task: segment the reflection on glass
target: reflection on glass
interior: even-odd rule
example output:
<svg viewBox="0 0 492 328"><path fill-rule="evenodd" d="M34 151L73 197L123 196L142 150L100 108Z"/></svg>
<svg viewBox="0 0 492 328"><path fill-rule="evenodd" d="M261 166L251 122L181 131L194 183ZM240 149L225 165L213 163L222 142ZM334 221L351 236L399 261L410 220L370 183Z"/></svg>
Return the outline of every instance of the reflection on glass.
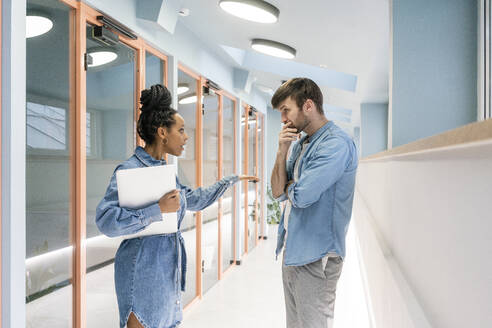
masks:
<svg viewBox="0 0 492 328"><path fill-rule="evenodd" d="M256 188L257 184L253 183L249 183L248 186L248 251L252 250L256 246L257 232L257 223L256 216L258 212L257 209L257 201L256 203L257 195ZM257 134L257 120L255 112L251 112L248 119L248 175L256 176L256 168L257 150L256 146Z"/></svg>
<svg viewBox="0 0 492 328"><path fill-rule="evenodd" d="M164 85L164 61L158 57L146 51L145 70L145 88L149 88L153 85L160 84Z"/></svg>
<svg viewBox="0 0 492 328"><path fill-rule="evenodd" d="M227 190L222 197L221 204L222 213L221 224L222 261L222 270L225 271L230 265L232 260L234 260L234 224L235 220L234 205L234 187ZM223 134L222 141L223 153L222 160L223 176L226 176L234 174L234 156L235 152L234 135L234 127L235 102L227 97L223 97L223 110L222 114L223 118Z"/></svg>
<svg viewBox="0 0 492 328"><path fill-rule="evenodd" d="M72 162L70 147L70 120L73 108L70 107L70 87L74 85L70 75L70 64L75 59L70 57L70 48L75 47L74 40L70 40L71 19L74 15L72 10L58 1L54 0L35 1L29 0L27 4L27 12L43 12L50 17L56 27L45 34L26 39L26 262L26 327L38 327L40 322L49 323L49 327L72 327L72 241L70 237L70 209L72 205L70 195L70 169Z"/></svg>
<svg viewBox="0 0 492 328"><path fill-rule="evenodd" d="M192 188L197 188L196 172L197 164L195 153L196 125L196 103L191 103L187 104L178 104L178 112L184 118L185 124L185 131L189 138L182 154L178 160L178 177L181 183ZM187 211L181 226L182 235L185 241L187 256L186 290L182 296L183 306L189 303L197 296L196 283L196 276L197 272L196 261L196 216L195 212ZM185 83L189 85L189 93L196 93L196 89L197 81L179 69L178 74L178 84Z"/></svg>
<svg viewBox="0 0 492 328"><path fill-rule="evenodd" d="M135 51L122 43L111 46L111 50L118 55L116 60L104 65L89 67L87 74L87 117L90 124L90 138L85 139L91 150L87 154L86 166L87 170L86 179L87 226L87 327L96 327L104 322L109 326L115 326L119 321L118 311L114 283L114 259L116 251L124 237L108 238L100 233L95 223L95 213L97 205L104 196L111 177L116 166L123 161L132 156L134 149L134 136L135 58ZM96 49L101 46L96 40L87 37L87 49Z"/></svg>
<svg viewBox="0 0 492 328"><path fill-rule="evenodd" d="M207 187L218 181L218 109L219 105L218 100L218 95L212 96L205 96L203 102L203 186ZM218 203L217 201L202 211L202 252L203 282L203 291L205 292L211 288L218 280Z"/></svg>

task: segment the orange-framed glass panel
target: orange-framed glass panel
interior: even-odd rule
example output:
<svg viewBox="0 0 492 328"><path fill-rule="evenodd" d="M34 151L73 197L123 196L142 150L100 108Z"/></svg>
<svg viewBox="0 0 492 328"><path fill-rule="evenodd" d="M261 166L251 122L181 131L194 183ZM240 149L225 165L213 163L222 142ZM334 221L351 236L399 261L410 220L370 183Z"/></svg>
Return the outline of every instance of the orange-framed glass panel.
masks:
<svg viewBox="0 0 492 328"><path fill-rule="evenodd" d="M241 168L242 174L247 175L248 173L248 166L249 144L248 142L249 138L248 120L249 118L250 106L244 103L241 109L240 135L241 137L242 153L241 160L242 158ZM242 221L243 225L240 230L243 232L243 254L248 253L249 229L249 225L248 218L249 214L248 205L248 192L249 184L247 181L243 181L240 187L241 191L240 198L240 212L243 219Z"/></svg>
<svg viewBox="0 0 492 328"><path fill-rule="evenodd" d="M73 165L74 161L73 150L74 85L75 47L75 11L70 7L55 0L47 0L43 1L29 0L27 4L27 16L31 13L42 12L52 20L55 27L46 33L26 38L26 279L26 327L35 327L41 322L49 322L52 327L72 327L73 281L73 216Z"/></svg>
<svg viewBox="0 0 492 328"><path fill-rule="evenodd" d="M86 73L86 163L86 252L87 316L87 327L95 327L104 322L109 326L116 325L119 321L118 310L114 285L114 259L117 250L124 237L110 238L103 235L98 229L95 222L96 209L99 202L103 198L114 170L117 165L132 156L135 146L134 116L137 88L137 62L138 50L126 45L124 41L108 46L91 37L93 25L87 24L87 35L86 44L88 56L94 56L92 60L93 64L88 66ZM116 58L110 62L98 65L98 60L96 55L98 51L108 51L116 54Z"/></svg>
<svg viewBox="0 0 492 328"><path fill-rule="evenodd" d="M259 172L258 176L260 180L258 184L260 189L259 203L259 207L260 219L259 218L260 226L260 236L266 239L266 217L264 211L265 198L264 179L264 168L265 162L264 158L266 145L265 142L265 118L264 114L259 114L259 123L260 125L258 130L259 142L258 152Z"/></svg>
<svg viewBox="0 0 492 328"><path fill-rule="evenodd" d="M144 76L145 83L142 86L143 89L149 88L153 85L157 84L161 84L167 86L167 58L153 49L145 46L145 51L141 52L145 54L145 58L141 59L143 66L145 67ZM144 143L137 134L136 136L137 144L143 146ZM137 122L140 114L138 110L135 116ZM137 104L139 101L139 97L137 97ZM168 160L166 153L165 160Z"/></svg>
<svg viewBox="0 0 492 328"><path fill-rule="evenodd" d="M202 115L197 102L201 84L199 78L180 67L178 71L178 84L182 86L178 93L178 113L184 118L185 124L185 131L189 138L182 154L178 159L178 177L181 183L192 188L197 188L200 182L197 173L197 167L200 161L197 154L197 143L201 137L201 133L198 129L197 115ZM182 301L185 306L191 303L199 294L198 284L200 277L198 272L202 268L197 266L200 248L198 227L199 213L187 211L181 225L182 235L185 241L187 256L186 290L182 296Z"/></svg>
<svg viewBox="0 0 492 328"><path fill-rule="evenodd" d="M235 224L235 200L236 185L226 191L222 197L220 202L221 206L220 235L221 245L221 266L222 272L226 271L234 262L235 256L235 233L236 229ZM236 170L235 156L236 152L236 139L235 135L236 119L236 103L235 99L227 96L222 96L222 136L221 140L222 150L222 177L235 174Z"/></svg>
<svg viewBox="0 0 492 328"><path fill-rule="evenodd" d="M203 123L202 131L203 153L202 151L203 181L203 187L210 186L219 180L219 95L215 93L212 93L203 95L202 119ZM203 293L207 292L219 280L219 266L218 262L219 254L219 202L217 201L202 211L202 273Z"/></svg>
<svg viewBox="0 0 492 328"><path fill-rule="evenodd" d="M144 88L148 88L153 85L158 84L167 85L166 80L166 61L160 57L155 55L151 52L145 50L145 84Z"/></svg>
<svg viewBox="0 0 492 328"><path fill-rule="evenodd" d="M44 35L27 39L27 100L26 105L27 129L27 203L26 211L29 222L27 222L26 295L27 322L44 322L52 327L78 327L95 326L87 319L86 296L89 301L89 318L100 319L98 324L116 325L117 321L100 313L90 314L92 305L104 303L104 297L99 293L107 291L92 288L92 273L102 273L103 268L110 265L106 262L92 264L99 261L104 252L93 252L93 245L104 248L103 243L93 243L94 232L92 222L94 181L88 179L93 165L104 165L106 135L100 130L105 130L104 115L93 111L93 107L92 73L96 73L96 68L86 76L83 63L83 56L87 50L91 51L91 40L87 41L87 23L100 24L96 18L100 13L81 2L73 0L28 0L27 7L29 12L43 13L53 21L54 28ZM129 60L134 62L133 76L126 80L134 82L132 111L136 111L137 97L145 83L145 50L166 62L166 57L139 39L131 40L120 35L121 44L134 48ZM128 113L113 120L113 124L121 124L121 120L132 121L132 127L127 127L127 138L119 141L126 146L135 144L134 116ZM42 237L47 229L46 239L40 244L36 238L30 238L30 231L34 231L41 216L46 225L35 232ZM52 191L36 193L36 189L42 188L43 179L48 181ZM167 69L164 63L163 82L167 85ZM49 223L65 217L65 222ZM122 93L123 100L130 96ZM104 307L99 311L109 313ZM99 69L99 75L103 75L103 69ZM138 66L138 77L134 66ZM121 151L118 147L112 151ZM64 239L68 243L64 248Z"/></svg>
<svg viewBox="0 0 492 328"><path fill-rule="evenodd" d="M147 63L145 63L146 69L145 71L146 81L144 88L147 88L152 85L152 82L159 83L155 81L157 81L159 77L162 81L160 83L166 86L168 85L168 64L167 66L168 59L166 55L165 55L155 48L147 44L144 44L144 48L145 56L146 60L151 59L151 64L147 69ZM157 58L161 61L161 65L157 65ZM153 68L158 68L158 71L149 71ZM151 78L147 79L147 74L151 74Z"/></svg>
<svg viewBox="0 0 492 328"><path fill-rule="evenodd" d="M158 78L152 77L155 71L167 83L166 58L144 43L141 39L133 40L120 36L120 51L127 53L128 62L119 64L114 63L104 67L89 67L87 72L83 71L82 58L85 53L97 48L88 37L87 24L99 24L96 18L99 13L83 3L72 0L60 0L59 4L72 9L69 39L76 44L70 48L69 74L71 81L65 85L70 86L69 102L70 114L67 119L69 144L73 149L68 149L69 188L67 206L70 217L69 232L71 260L68 271L73 268L72 288L65 288L73 293L64 304L69 313L65 318L69 324L61 326L90 327L96 322L113 326L117 320L116 301L108 298L108 286L112 287L115 283L106 281L106 286L99 285L98 281L108 276L104 269L110 268L112 259L104 260L105 256L115 251L111 247L105 248L104 243L108 241L95 233L93 222L94 200L103 197L97 193L103 180L97 182L92 173L98 165L103 166L112 161L119 162L130 156L136 143L134 124L137 116L138 96L145 85L158 83ZM185 153L180 160L180 178L183 183L195 188L209 183L202 183L204 166L202 101L200 85L204 83L204 79L181 66L179 84L181 84L181 72L193 80L191 91L195 90L195 102L194 111L184 108L187 104L181 101L186 95L179 95L178 109L182 114L188 111L192 117L184 119L194 131L187 133L196 139L188 142L188 155L193 154L192 170L182 170L189 159ZM183 229L189 255L188 268L188 289L183 298L185 305L202 295L202 217L200 212L187 217L188 226L183 224ZM106 94L96 99L97 92L92 85L97 79L104 84L105 78L111 80L110 71L115 75L120 74L118 80L128 82L128 86L118 85L114 88L122 91L121 100L125 105L114 102L108 111L119 109L123 112L109 120L106 113L101 113L112 95ZM105 139L112 129L119 125L119 132L125 134L108 153L127 153L121 159L107 153L111 141ZM219 150L218 155L218 178L231 172L230 164L220 160L224 150ZM220 255L222 247L218 246L219 255L215 256L218 277L222 266L224 271L229 265L218 262L222 259L229 262L231 255ZM222 121L218 128L217 143L222 147L228 147L228 132L223 136ZM216 235L220 241L227 240L220 231L231 231L231 224L219 219L218 225L222 228ZM225 197L220 204L219 218L227 213ZM159 68L151 69L154 56L160 59ZM220 94L218 108L223 111L223 98ZM50 1L30 0L34 3L46 4ZM127 106L131 102L133 107L133 116ZM233 247L228 247L233 257L234 253ZM116 126L105 126L109 121ZM96 174L104 174L104 168ZM234 245L232 233L230 244Z"/></svg>
<svg viewBox="0 0 492 328"><path fill-rule="evenodd" d="M258 235L258 208L257 193L258 195L257 183L248 183L248 215L247 219L248 223L248 252L252 250L257 245ZM258 127L257 113L251 110L250 109L247 122L248 136L247 140L248 146L248 162L247 175L257 176L258 142L257 125Z"/></svg>

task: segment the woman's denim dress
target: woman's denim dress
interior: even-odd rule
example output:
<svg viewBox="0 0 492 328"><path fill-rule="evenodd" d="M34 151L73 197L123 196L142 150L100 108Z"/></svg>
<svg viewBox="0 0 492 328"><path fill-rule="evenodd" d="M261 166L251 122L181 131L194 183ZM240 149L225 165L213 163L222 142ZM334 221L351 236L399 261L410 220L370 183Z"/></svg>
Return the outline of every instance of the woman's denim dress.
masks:
<svg viewBox="0 0 492 328"><path fill-rule="evenodd" d="M238 176L228 176L209 187L204 189L200 188L193 190L183 185L176 179L176 188L180 190L181 204L178 213L178 233L173 233L147 236L124 240L117 251L115 258L115 284L120 316L120 327L124 327L132 311L145 328L161 328L176 327L182 320L181 291L185 290L186 264L186 255L183 238L180 231L181 223L187 209L195 211L202 210L214 202L233 184L238 181ZM135 210L119 207L116 177L114 172L105 195L96 210L96 223L101 232L110 237L132 234L140 231L153 222L162 220L160 208L157 203L151 205L145 208ZM133 156L118 166L115 170L152 166L165 165L165 161L152 158L143 148L137 147Z"/></svg>

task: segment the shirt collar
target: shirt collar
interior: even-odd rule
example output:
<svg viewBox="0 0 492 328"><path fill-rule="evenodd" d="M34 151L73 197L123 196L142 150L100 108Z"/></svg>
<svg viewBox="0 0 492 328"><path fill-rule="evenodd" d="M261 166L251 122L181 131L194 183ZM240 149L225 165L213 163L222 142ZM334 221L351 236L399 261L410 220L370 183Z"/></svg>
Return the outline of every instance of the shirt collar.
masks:
<svg viewBox="0 0 492 328"><path fill-rule="evenodd" d="M321 127L310 137L307 135L306 135L301 139L300 144L302 145L306 140L309 137L308 142L311 143L321 136L327 129L331 128L334 124L332 121L329 121L326 123Z"/></svg>
<svg viewBox="0 0 492 328"><path fill-rule="evenodd" d="M135 155L144 165L148 166L165 165L167 161L163 160L159 160L155 159L149 154L143 148L139 146L135 149Z"/></svg>

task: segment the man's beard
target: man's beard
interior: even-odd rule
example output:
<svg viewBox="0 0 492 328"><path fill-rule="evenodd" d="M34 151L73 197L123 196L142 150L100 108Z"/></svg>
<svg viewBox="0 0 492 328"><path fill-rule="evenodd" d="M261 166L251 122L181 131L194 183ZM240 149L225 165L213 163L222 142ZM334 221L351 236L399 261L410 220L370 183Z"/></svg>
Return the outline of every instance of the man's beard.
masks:
<svg viewBox="0 0 492 328"><path fill-rule="evenodd" d="M295 125L296 130L297 128L297 133L303 132L306 127L311 123L301 111L302 119L302 121Z"/></svg>

